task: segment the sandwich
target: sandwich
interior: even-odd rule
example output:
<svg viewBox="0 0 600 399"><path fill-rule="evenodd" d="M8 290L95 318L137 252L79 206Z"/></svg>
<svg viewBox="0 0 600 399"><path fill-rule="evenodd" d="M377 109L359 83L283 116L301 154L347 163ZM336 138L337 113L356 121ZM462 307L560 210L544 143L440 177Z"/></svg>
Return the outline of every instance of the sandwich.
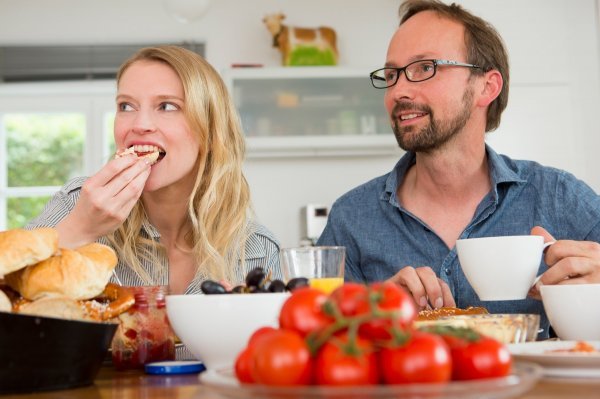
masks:
<svg viewBox="0 0 600 399"><path fill-rule="evenodd" d="M0 294L0 311L6 311L6 298L13 312L61 318L98 321L107 320L126 310L134 304L133 294L121 287L108 282L117 263L117 256L110 247L97 243L92 243L73 250L58 247L58 234L54 228L41 228L31 230L15 229L0 233L0 279Z"/></svg>

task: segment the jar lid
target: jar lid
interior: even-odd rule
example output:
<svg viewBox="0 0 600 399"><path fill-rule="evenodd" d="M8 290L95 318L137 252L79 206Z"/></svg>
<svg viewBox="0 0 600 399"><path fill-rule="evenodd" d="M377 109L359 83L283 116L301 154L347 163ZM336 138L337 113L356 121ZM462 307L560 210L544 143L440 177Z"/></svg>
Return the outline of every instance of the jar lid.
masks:
<svg viewBox="0 0 600 399"><path fill-rule="evenodd" d="M206 369L203 363L199 361L164 361L162 362L155 362L149 363L145 365L145 372L149 374L185 374L200 373Z"/></svg>

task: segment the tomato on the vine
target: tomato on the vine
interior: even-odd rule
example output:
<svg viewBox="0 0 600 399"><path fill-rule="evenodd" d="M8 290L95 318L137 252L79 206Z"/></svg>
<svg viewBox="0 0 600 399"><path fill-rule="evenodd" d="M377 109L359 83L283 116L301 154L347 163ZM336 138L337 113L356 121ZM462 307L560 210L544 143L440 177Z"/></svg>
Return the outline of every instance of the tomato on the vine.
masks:
<svg viewBox="0 0 600 399"><path fill-rule="evenodd" d="M267 385L283 386L296 385L305 385L310 384L312 375L312 364L311 355L308 347L302 336L295 331L285 330L277 330L261 337L253 347L252 353L251 366L252 377L255 382Z"/></svg>
<svg viewBox="0 0 600 399"><path fill-rule="evenodd" d="M365 305L368 301L368 289L366 285L358 283L348 282L338 287L330 294L329 301L333 302L343 316L353 316L357 314L359 307L364 309Z"/></svg>
<svg viewBox="0 0 600 399"><path fill-rule="evenodd" d="M444 337L450 347L453 364L454 365L452 376L453 380L466 380L501 377L508 375L511 371L512 361L511 355L507 347L497 340L480 334L477 338L460 340L462 339L450 338Z"/></svg>
<svg viewBox="0 0 600 399"><path fill-rule="evenodd" d="M267 335L277 330L276 328L269 326L265 326L255 330L248 340L247 346L238 354L234 366L236 376L241 383L251 383L255 382L252 373L254 353L254 349L257 342Z"/></svg>
<svg viewBox="0 0 600 399"><path fill-rule="evenodd" d="M338 386L378 384L379 376L376 353L372 343L357 336L354 340L349 338L347 332L329 340L322 346L316 356L314 367L315 382L320 385L333 385Z"/></svg>
<svg viewBox="0 0 600 399"><path fill-rule="evenodd" d="M305 336L314 331L320 330L333 322L333 319L322 311L322 307L327 299L327 295L320 290L308 287L304 287L295 290L282 306L279 317L279 323L281 328L296 331L303 336Z"/></svg>
<svg viewBox="0 0 600 399"><path fill-rule="evenodd" d="M255 383L254 379L252 376L252 367L253 359L252 350L250 347L246 347L239 353L235 361L234 368L235 374L238 380L243 383Z"/></svg>
<svg viewBox="0 0 600 399"><path fill-rule="evenodd" d="M410 338L405 342L397 346L384 347L380 350L379 357L381 373L384 383L391 384L422 383L444 383L450 380L452 373L452 364L450 351L442 338L434 334L419 332L412 332Z"/></svg>
<svg viewBox="0 0 600 399"><path fill-rule="evenodd" d="M410 294L396 284L389 282L373 283L369 288L369 300L359 304L357 310L357 314L366 314L375 312L376 317L360 326L359 332L362 337L372 340L386 340L391 338L390 328L393 326L403 329L410 328L417 315L416 307ZM391 313L392 317L382 317L378 316L383 312ZM370 302L375 300L376 308L374 311Z"/></svg>

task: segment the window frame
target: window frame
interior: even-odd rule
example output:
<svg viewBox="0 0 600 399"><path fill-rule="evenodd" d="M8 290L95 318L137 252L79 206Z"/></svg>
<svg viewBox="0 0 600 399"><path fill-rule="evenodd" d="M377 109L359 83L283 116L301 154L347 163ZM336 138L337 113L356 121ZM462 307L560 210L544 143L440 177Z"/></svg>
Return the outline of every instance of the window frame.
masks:
<svg viewBox="0 0 600 399"><path fill-rule="evenodd" d="M85 121L85 127L83 157L84 158L83 175L89 176L95 173L110 158L109 145L104 124L106 115L115 112L115 101L116 85L115 80L94 81L21 83L12 83L0 84L0 231L7 230L7 207L9 198L45 196L51 196L61 188L58 186L8 187L7 164L6 131L3 123L4 115L15 113L80 113L84 115Z"/></svg>

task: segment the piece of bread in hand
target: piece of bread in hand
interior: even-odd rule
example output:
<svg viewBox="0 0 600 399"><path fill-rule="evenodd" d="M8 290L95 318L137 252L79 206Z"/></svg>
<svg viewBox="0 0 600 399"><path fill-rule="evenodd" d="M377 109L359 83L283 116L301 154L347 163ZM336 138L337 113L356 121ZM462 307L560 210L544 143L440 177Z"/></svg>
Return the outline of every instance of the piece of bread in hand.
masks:
<svg viewBox="0 0 600 399"><path fill-rule="evenodd" d="M38 228L33 230L16 229L0 232L0 277L7 274L46 259L58 251L58 234L55 228Z"/></svg>
<svg viewBox="0 0 600 399"><path fill-rule="evenodd" d="M35 300L47 296L64 296L77 300L84 300L96 297L103 292L117 263L117 257L114 251L108 246L97 243L91 243L75 250L61 249L60 253L36 264L12 273L5 276L6 283L28 300Z"/></svg>
<svg viewBox="0 0 600 399"><path fill-rule="evenodd" d="M135 152L134 147L130 147L126 149L115 154L115 159L123 157L127 155L134 154L139 158L146 158L149 160L149 164L152 165L157 161L160 154L159 151L155 151L147 153L141 156L141 157Z"/></svg>

